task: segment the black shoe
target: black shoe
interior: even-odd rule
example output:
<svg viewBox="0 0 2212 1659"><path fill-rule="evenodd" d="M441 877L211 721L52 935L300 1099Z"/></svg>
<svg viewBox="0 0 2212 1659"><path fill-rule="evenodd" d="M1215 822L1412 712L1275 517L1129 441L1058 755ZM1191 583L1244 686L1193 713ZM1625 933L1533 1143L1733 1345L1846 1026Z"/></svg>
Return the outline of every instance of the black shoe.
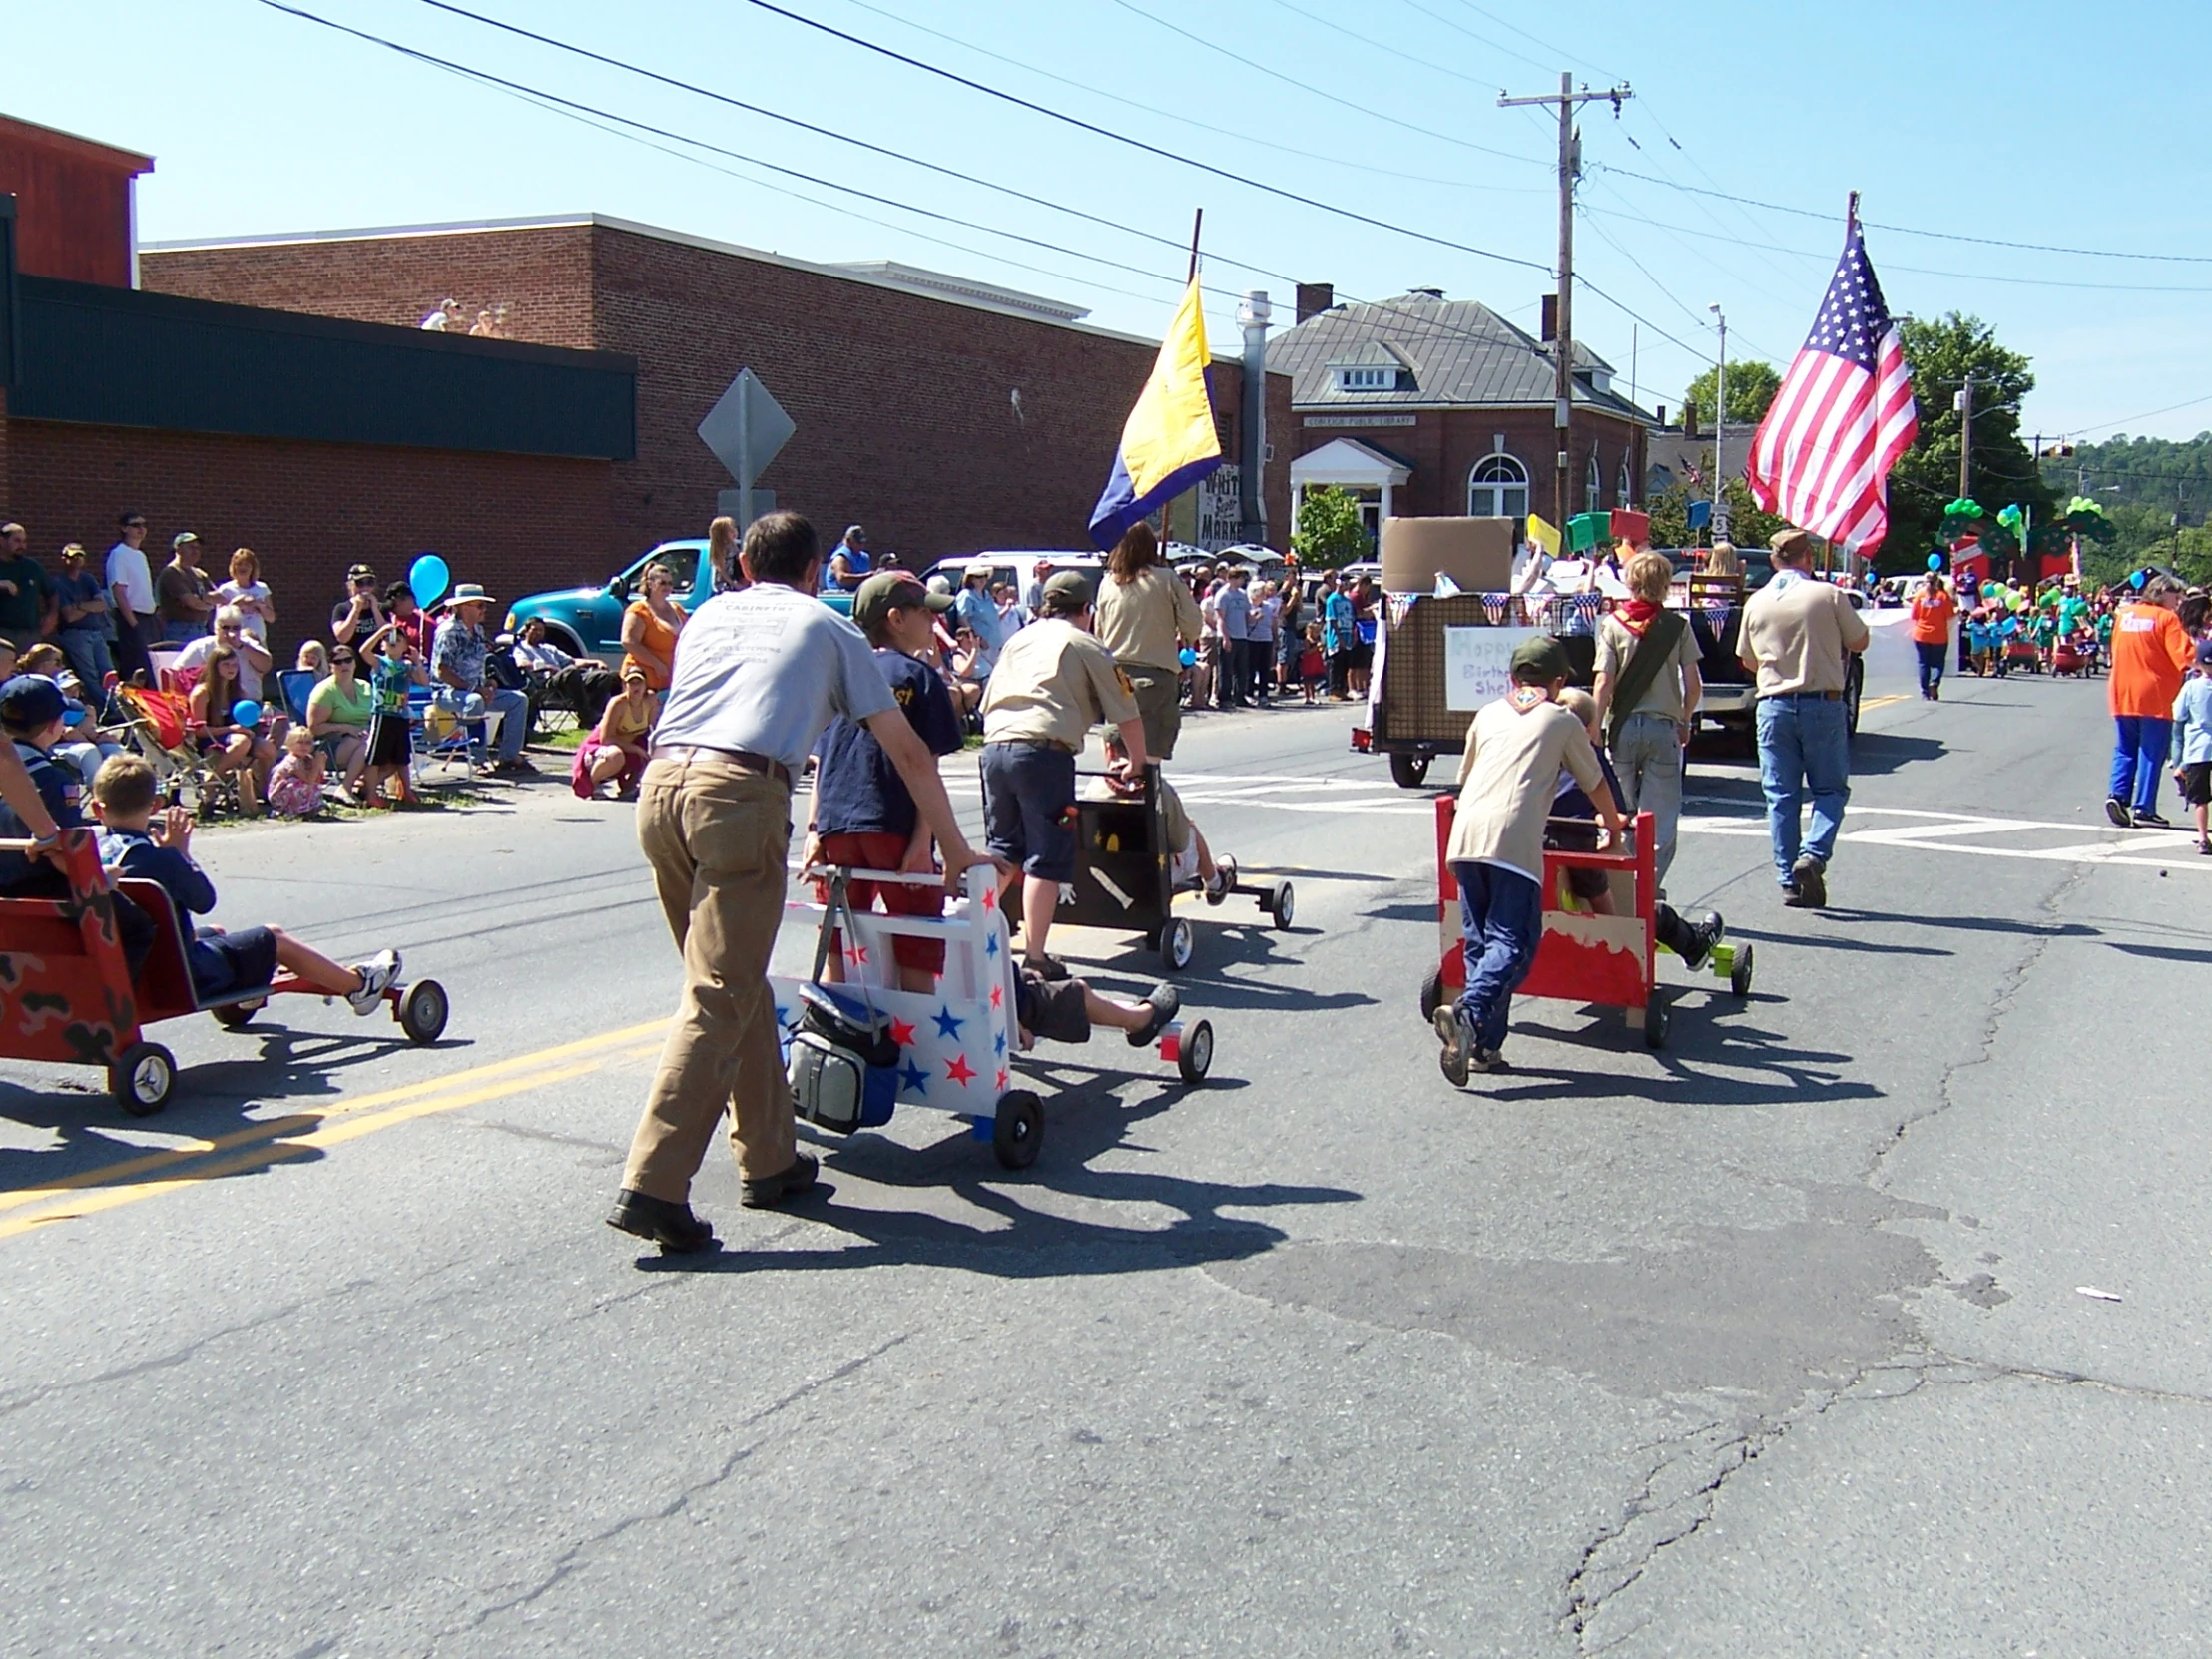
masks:
<svg viewBox="0 0 2212 1659"><path fill-rule="evenodd" d="M1151 1012L1146 1024L1127 1033L1129 1044L1134 1047L1145 1047L1155 1041L1168 1023L1172 1021L1179 1009L1179 994L1174 987L1162 984L1155 987L1147 999Z"/></svg>
<svg viewBox="0 0 2212 1659"><path fill-rule="evenodd" d="M1812 907L1801 888L1794 884L1781 887L1782 901L1785 907L1798 908Z"/></svg>
<svg viewBox="0 0 2212 1659"><path fill-rule="evenodd" d="M2200 839L2197 850L2200 855L2212 855L2212 839Z"/></svg>
<svg viewBox="0 0 2212 1659"><path fill-rule="evenodd" d="M1930 701L1939 701L1939 695L1940 689L1939 683L1931 686L1928 694Z"/></svg>
<svg viewBox="0 0 2212 1659"><path fill-rule="evenodd" d="M1717 912L1709 912L1704 920L1686 925L1684 945L1681 955L1685 968L1693 972L1702 967L1714 948L1725 936L1725 924Z"/></svg>
<svg viewBox="0 0 2212 1659"><path fill-rule="evenodd" d="M658 1244L665 1254L684 1254L710 1248L717 1242L712 1227L693 1212L688 1204L667 1201L625 1188L605 1220L610 1227Z"/></svg>
<svg viewBox="0 0 2212 1659"><path fill-rule="evenodd" d="M794 1163L779 1175L755 1180L747 1180L742 1183L741 1205L747 1208L774 1208L785 1199L806 1191L815 1185L819 1174L819 1162L812 1156L803 1153L796 1156Z"/></svg>
<svg viewBox="0 0 2212 1659"><path fill-rule="evenodd" d="M2115 827L2126 829L2133 827L2134 817L2126 804L2118 795L2111 795L2105 800L2105 810L2108 818Z"/></svg>
<svg viewBox="0 0 2212 1659"><path fill-rule="evenodd" d="M1437 1008L1431 1021L1442 1045L1439 1055L1439 1065L1443 1075L1455 1087L1465 1087L1473 1064L1475 1047L1470 1026L1461 1016L1455 1003L1445 1003Z"/></svg>
<svg viewBox="0 0 2212 1659"><path fill-rule="evenodd" d="M2170 821L2153 811L2145 809L2136 809L2132 816L2134 828L2156 828L2169 829L2173 827Z"/></svg>
<svg viewBox="0 0 2212 1659"><path fill-rule="evenodd" d="M1040 957L1023 956L1021 963L1022 970L1041 980L1048 982L1061 982L1069 979L1069 970L1065 962L1048 954Z"/></svg>
<svg viewBox="0 0 2212 1659"><path fill-rule="evenodd" d="M1827 901L1825 882L1825 866L1819 858L1806 852L1796 860L1792 871L1802 907L1823 908Z"/></svg>

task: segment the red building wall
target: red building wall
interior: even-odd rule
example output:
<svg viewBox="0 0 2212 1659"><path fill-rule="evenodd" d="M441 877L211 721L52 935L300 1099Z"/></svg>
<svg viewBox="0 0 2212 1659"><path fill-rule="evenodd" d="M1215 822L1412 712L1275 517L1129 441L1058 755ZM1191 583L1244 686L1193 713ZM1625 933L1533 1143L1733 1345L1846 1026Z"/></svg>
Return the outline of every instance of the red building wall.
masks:
<svg viewBox="0 0 2212 1659"><path fill-rule="evenodd" d="M31 275L128 287L132 278L132 182L135 175L153 170L150 159L0 115L0 192L17 196L17 249L19 270Z"/></svg>
<svg viewBox="0 0 2212 1659"><path fill-rule="evenodd" d="M1412 427L1307 427L1307 414L1330 418L1324 411L1300 411L1295 417L1293 455L1311 452L1338 438L1349 437L1399 456L1412 465L1413 477L1393 495L1393 512L1408 516L1461 516L1467 512L1467 484L1475 464L1494 450L1497 435L1528 472L1532 510L1549 520L1554 512L1556 438L1550 408L1420 410ZM1633 450L1630 482L1640 505L1645 464L1644 432L1632 423L1577 408L1571 433L1570 486L1573 512L1583 511L1585 470L1594 445L1600 459L1602 507L1624 506L1618 487L1622 455Z"/></svg>

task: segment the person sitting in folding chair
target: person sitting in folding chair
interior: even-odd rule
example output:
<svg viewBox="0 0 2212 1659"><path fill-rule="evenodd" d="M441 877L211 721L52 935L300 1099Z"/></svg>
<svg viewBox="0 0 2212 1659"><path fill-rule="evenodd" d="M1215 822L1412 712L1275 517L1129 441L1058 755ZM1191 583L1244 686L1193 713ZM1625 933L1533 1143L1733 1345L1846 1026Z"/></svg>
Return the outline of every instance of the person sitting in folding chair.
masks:
<svg viewBox="0 0 2212 1659"><path fill-rule="evenodd" d="M488 769L499 777L533 776L537 769L522 756L528 729L528 701L520 691L495 686L487 677L487 645L484 624L492 600L478 583L457 584L447 602L447 614L438 625L429 660L439 702L454 706L463 722L478 726L470 742L476 767L487 768L490 744L483 730L496 715L499 761Z"/></svg>

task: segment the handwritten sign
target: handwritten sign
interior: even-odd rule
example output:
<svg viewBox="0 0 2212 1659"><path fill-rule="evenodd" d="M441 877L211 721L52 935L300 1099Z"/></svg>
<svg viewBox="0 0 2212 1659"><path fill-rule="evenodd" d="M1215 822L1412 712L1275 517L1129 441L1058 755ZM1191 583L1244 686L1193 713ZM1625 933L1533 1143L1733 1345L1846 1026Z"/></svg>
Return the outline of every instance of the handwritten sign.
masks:
<svg viewBox="0 0 2212 1659"><path fill-rule="evenodd" d="M1446 627L1444 631L1445 709L1455 712L1472 712L1506 694L1510 686L1510 658L1522 641L1535 637L1541 630L1527 627Z"/></svg>

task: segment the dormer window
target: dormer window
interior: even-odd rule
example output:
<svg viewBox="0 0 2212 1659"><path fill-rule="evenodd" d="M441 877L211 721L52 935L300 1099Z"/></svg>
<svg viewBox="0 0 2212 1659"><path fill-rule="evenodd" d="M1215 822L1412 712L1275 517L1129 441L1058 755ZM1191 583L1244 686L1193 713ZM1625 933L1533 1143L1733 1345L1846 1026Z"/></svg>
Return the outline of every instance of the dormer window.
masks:
<svg viewBox="0 0 2212 1659"><path fill-rule="evenodd" d="M1338 388L1343 391L1356 392L1393 391L1397 389L1399 371L1396 367L1377 366L1349 366L1338 368Z"/></svg>

